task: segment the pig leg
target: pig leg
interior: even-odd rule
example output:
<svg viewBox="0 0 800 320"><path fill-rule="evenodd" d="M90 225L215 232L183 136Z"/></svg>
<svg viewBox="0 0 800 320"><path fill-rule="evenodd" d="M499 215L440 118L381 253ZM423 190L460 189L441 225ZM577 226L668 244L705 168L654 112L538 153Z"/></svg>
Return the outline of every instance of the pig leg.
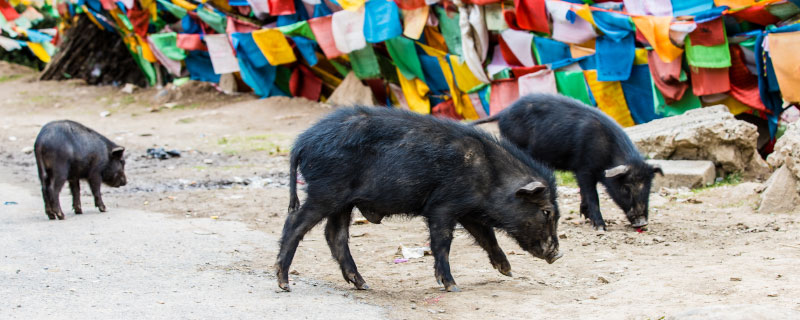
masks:
<svg viewBox="0 0 800 320"><path fill-rule="evenodd" d="M364 290L369 288L362 277L358 272L354 261L351 255L348 244L349 236L349 228L352 210L350 209L329 217L325 229L325 237L335 260L339 263L344 279L349 282L355 285L357 289Z"/></svg>
<svg viewBox="0 0 800 320"><path fill-rule="evenodd" d="M72 179L74 180L69 180L69 185L72 196L72 201L73 207L75 214L82 214L82 212L80 200L80 184L78 179Z"/></svg>
<svg viewBox="0 0 800 320"><path fill-rule="evenodd" d="M49 191L51 195L51 210L59 220L64 220L64 214L61 208L59 195L66 181L66 174L60 172L67 172L65 171L54 170L54 175L51 180L51 186Z"/></svg>
<svg viewBox="0 0 800 320"><path fill-rule="evenodd" d="M464 228L469 232L480 246L488 253L490 261L494 268L504 275L511 277L512 275L510 264L501 248L499 246L494 232L491 228L474 221L463 219L459 221Z"/></svg>
<svg viewBox="0 0 800 320"><path fill-rule="evenodd" d="M101 195L101 191L102 179L99 173L90 174L88 179L91 191L93 195L95 205L99 210L101 212L106 212L106 207L103 202Z"/></svg>
<svg viewBox="0 0 800 320"><path fill-rule="evenodd" d="M297 248L304 235L309 231L323 219L325 218L328 212L323 210L323 206L316 206L307 199L300 209L294 212L289 214L283 228L278 257L275 265L278 282L279 287L286 291L291 291L288 282L288 274L290 266Z"/></svg>
<svg viewBox="0 0 800 320"><path fill-rule="evenodd" d="M456 292L460 291L455 282L450 271L449 259L449 255L455 224L452 220L435 216L428 219L428 224L430 235L430 239L431 249L435 260L434 264L435 276L439 284L443 284L446 290L450 292Z"/></svg>
<svg viewBox="0 0 800 320"><path fill-rule="evenodd" d="M598 180L589 174L576 174L580 190L581 198L581 211L583 212L585 207L585 216L592 221L593 227L596 230L606 230L606 226L601 214L599 206L599 197L597 191L597 186Z"/></svg>
<svg viewBox="0 0 800 320"><path fill-rule="evenodd" d="M42 189L42 193L45 206L45 211L49 219L52 220L56 219L55 212L53 209L52 184L51 186L52 176L46 176L41 178Z"/></svg>

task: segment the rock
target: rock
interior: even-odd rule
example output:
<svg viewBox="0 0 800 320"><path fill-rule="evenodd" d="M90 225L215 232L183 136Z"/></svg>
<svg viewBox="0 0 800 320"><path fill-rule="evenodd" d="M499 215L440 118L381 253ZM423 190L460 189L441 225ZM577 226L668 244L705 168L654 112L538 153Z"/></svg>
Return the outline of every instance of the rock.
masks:
<svg viewBox="0 0 800 320"><path fill-rule="evenodd" d="M102 117L106 117L110 116L111 112L107 111L103 111L98 114Z"/></svg>
<svg viewBox="0 0 800 320"><path fill-rule="evenodd" d="M232 94L237 92L238 88L237 82L235 77L231 72L226 74L222 74L220 78L219 84L219 88L226 94Z"/></svg>
<svg viewBox="0 0 800 320"><path fill-rule="evenodd" d="M788 125L785 132L777 141L774 147L774 152L768 156L767 161L774 169L783 166L787 167L799 180L800 178L800 122L795 122Z"/></svg>
<svg viewBox="0 0 800 320"><path fill-rule="evenodd" d="M626 128L626 132L642 154L652 159L689 160L711 160L719 171L720 176L734 172L742 172L746 177L759 178L765 178L769 173L769 168L757 152L758 129L755 125L735 119L724 105L688 110L682 115L655 120L648 123Z"/></svg>
<svg viewBox="0 0 800 320"><path fill-rule="evenodd" d="M367 86L363 85L353 72L350 72L344 79L341 84L337 87L326 102L333 105L375 105L373 95L371 89Z"/></svg>
<svg viewBox="0 0 800 320"><path fill-rule="evenodd" d="M126 83L122 89L121 90L123 93L132 94L138 87L135 85L131 83Z"/></svg>
<svg viewBox="0 0 800 320"><path fill-rule="evenodd" d="M800 203L800 195L798 195L798 178L784 165L774 172L770 178L765 183L766 188L761 195L761 200L758 213L775 213L779 212L783 213L792 212L797 208L797 204Z"/></svg>
<svg viewBox="0 0 800 320"><path fill-rule="evenodd" d="M203 162L205 164L213 164L214 161L211 159L204 159Z"/></svg>
<svg viewBox="0 0 800 320"><path fill-rule="evenodd" d="M663 177L657 174L653 182L652 188L662 188L660 187L675 188L683 187L692 188L699 188L713 183L716 177L716 172L714 163L706 160L648 160L647 162L661 167L664 174Z"/></svg>
<svg viewBox="0 0 800 320"><path fill-rule="evenodd" d="M34 150L35 149L31 146L26 146L28 147L24 147L21 151L25 154L29 154L33 152Z"/></svg>
<svg viewBox="0 0 800 320"><path fill-rule="evenodd" d="M800 312L788 308L775 306L761 305L714 305L687 310L667 317L667 320L693 320L697 319L710 320L733 320L790 319L796 319L800 318Z"/></svg>

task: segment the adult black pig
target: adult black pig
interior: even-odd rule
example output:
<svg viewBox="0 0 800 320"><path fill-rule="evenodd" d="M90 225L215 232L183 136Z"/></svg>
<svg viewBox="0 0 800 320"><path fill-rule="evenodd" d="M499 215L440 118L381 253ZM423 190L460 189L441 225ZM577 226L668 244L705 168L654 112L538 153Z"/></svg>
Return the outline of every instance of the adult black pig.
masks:
<svg viewBox="0 0 800 320"><path fill-rule="evenodd" d="M597 182L603 183L610 196L625 213L632 226L637 228L648 225L648 206L651 183L656 173L663 174L660 168L647 164L627 135L615 121L597 109L586 105L579 101L565 96L550 94L531 94L522 97L505 110L495 115L471 123L476 124L489 122L497 120L502 135L540 161L560 170L568 170L574 173L580 188L581 198L580 213L593 222L595 230L605 230L606 226L600 211L597 190Z"/></svg>
<svg viewBox="0 0 800 320"><path fill-rule="evenodd" d="M80 200L80 179L87 179L94 197L95 206L102 212L106 212L106 207L102 201L100 189L102 183L115 187L125 186L126 182L124 171L123 147L119 146L95 131L76 122L67 120L49 122L42 128L37 137L34 146L34 150L46 213L50 220L57 218L63 221L64 215L60 205L59 195L64 183L68 180L73 199L73 208L76 214L82 214Z"/></svg>
<svg viewBox="0 0 800 320"><path fill-rule="evenodd" d="M375 107L351 107L335 111L298 136L291 153L290 164L290 197L289 212L283 229L276 267L279 288L289 291L288 271L299 242L310 229L327 217L325 237L346 281L353 283L357 289L368 289L353 260L348 245L348 232L353 207L358 208L369 221L377 224L386 216L398 214L424 217L429 228L431 248L435 259L435 278L449 291L459 291L451 274L448 259L454 228L459 222L487 253L493 266L505 275L511 276L510 265L496 239L493 228L501 229L517 241L521 248L550 263L561 257L557 235L558 212L554 175L550 169L532 159L510 143L498 141L483 131L448 120L443 120L395 109ZM306 180L308 197L301 206L295 189L298 168Z"/></svg>

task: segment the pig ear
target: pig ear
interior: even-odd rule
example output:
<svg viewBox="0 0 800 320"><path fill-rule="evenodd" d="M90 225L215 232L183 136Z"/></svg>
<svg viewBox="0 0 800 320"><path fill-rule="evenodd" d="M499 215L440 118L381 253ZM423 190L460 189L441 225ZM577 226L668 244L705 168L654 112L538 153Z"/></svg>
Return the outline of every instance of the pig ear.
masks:
<svg viewBox="0 0 800 320"><path fill-rule="evenodd" d="M653 165L652 168L653 173L656 174L656 173L662 176L664 176L664 174L661 167L657 165Z"/></svg>
<svg viewBox="0 0 800 320"><path fill-rule="evenodd" d="M111 154L112 156L117 158L121 158L125 149L124 147L118 146L116 147L115 147L111 150Z"/></svg>
<svg viewBox="0 0 800 320"><path fill-rule="evenodd" d="M626 173L631 169L628 165L620 165L604 171L605 178L611 178L616 177L622 175Z"/></svg>
<svg viewBox="0 0 800 320"><path fill-rule="evenodd" d="M516 196L534 196L539 194L546 189L545 185L538 181L533 181L519 188L516 192Z"/></svg>

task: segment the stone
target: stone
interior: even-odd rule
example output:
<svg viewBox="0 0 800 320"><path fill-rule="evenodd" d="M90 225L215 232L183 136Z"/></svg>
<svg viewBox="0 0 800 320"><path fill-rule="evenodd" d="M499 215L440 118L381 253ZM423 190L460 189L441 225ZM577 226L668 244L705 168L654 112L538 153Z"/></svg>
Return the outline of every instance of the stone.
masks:
<svg viewBox="0 0 800 320"><path fill-rule="evenodd" d="M788 308L775 306L763 305L713 305L686 310L667 317L667 320L740 320L794 319L800 318L800 312Z"/></svg>
<svg viewBox="0 0 800 320"><path fill-rule="evenodd" d="M768 156L767 163L774 168L785 166L800 180L800 122L795 122L788 125L784 133L776 142L773 153Z"/></svg>
<svg viewBox="0 0 800 320"><path fill-rule="evenodd" d="M800 195L798 192L798 178L789 170L786 164L774 172L770 178L764 184L766 187L761 194L761 200L758 213L785 213L794 212L800 202Z"/></svg>
<svg viewBox="0 0 800 320"><path fill-rule="evenodd" d="M359 80L352 71L351 71L333 92L326 102L333 105L347 106L354 105L361 105L368 106L375 105L373 94L371 89Z"/></svg>
<svg viewBox="0 0 800 320"><path fill-rule="evenodd" d="M716 176L716 169L713 161L703 160L647 160L649 164L661 167L664 174L663 176L656 174L651 189L657 190L663 187L670 188L677 188L684 187L692 189L709 185L714 183Z"/></svg>
<svg viewBox="0 0 800 320"><path fill-rule="evenodd" d="M682 115L655 120L647 123L624 129L640 152L649 159L688 160L708 160L714 162L720 176L735 172L741 172L745 177L763 179L769 174L769 167L757 152L758 129L755 125L736 119L723 104L688 111Z"/></svg>
<svg viewBox="0 0 800 320"><path fill-rule="evenodd" d="M233 73L228 73L220 75L220 80L218 85L221 90L226 94L230 95L236 93L238 89L238 85L235 77Z"/></svg>
<svg viewBox="0 0 800 320"><path fill-rule="evenodd" d="M138 87L135 85L131 83L126 83L122 89L121 90L123 93L132 94Z"/></svg>

